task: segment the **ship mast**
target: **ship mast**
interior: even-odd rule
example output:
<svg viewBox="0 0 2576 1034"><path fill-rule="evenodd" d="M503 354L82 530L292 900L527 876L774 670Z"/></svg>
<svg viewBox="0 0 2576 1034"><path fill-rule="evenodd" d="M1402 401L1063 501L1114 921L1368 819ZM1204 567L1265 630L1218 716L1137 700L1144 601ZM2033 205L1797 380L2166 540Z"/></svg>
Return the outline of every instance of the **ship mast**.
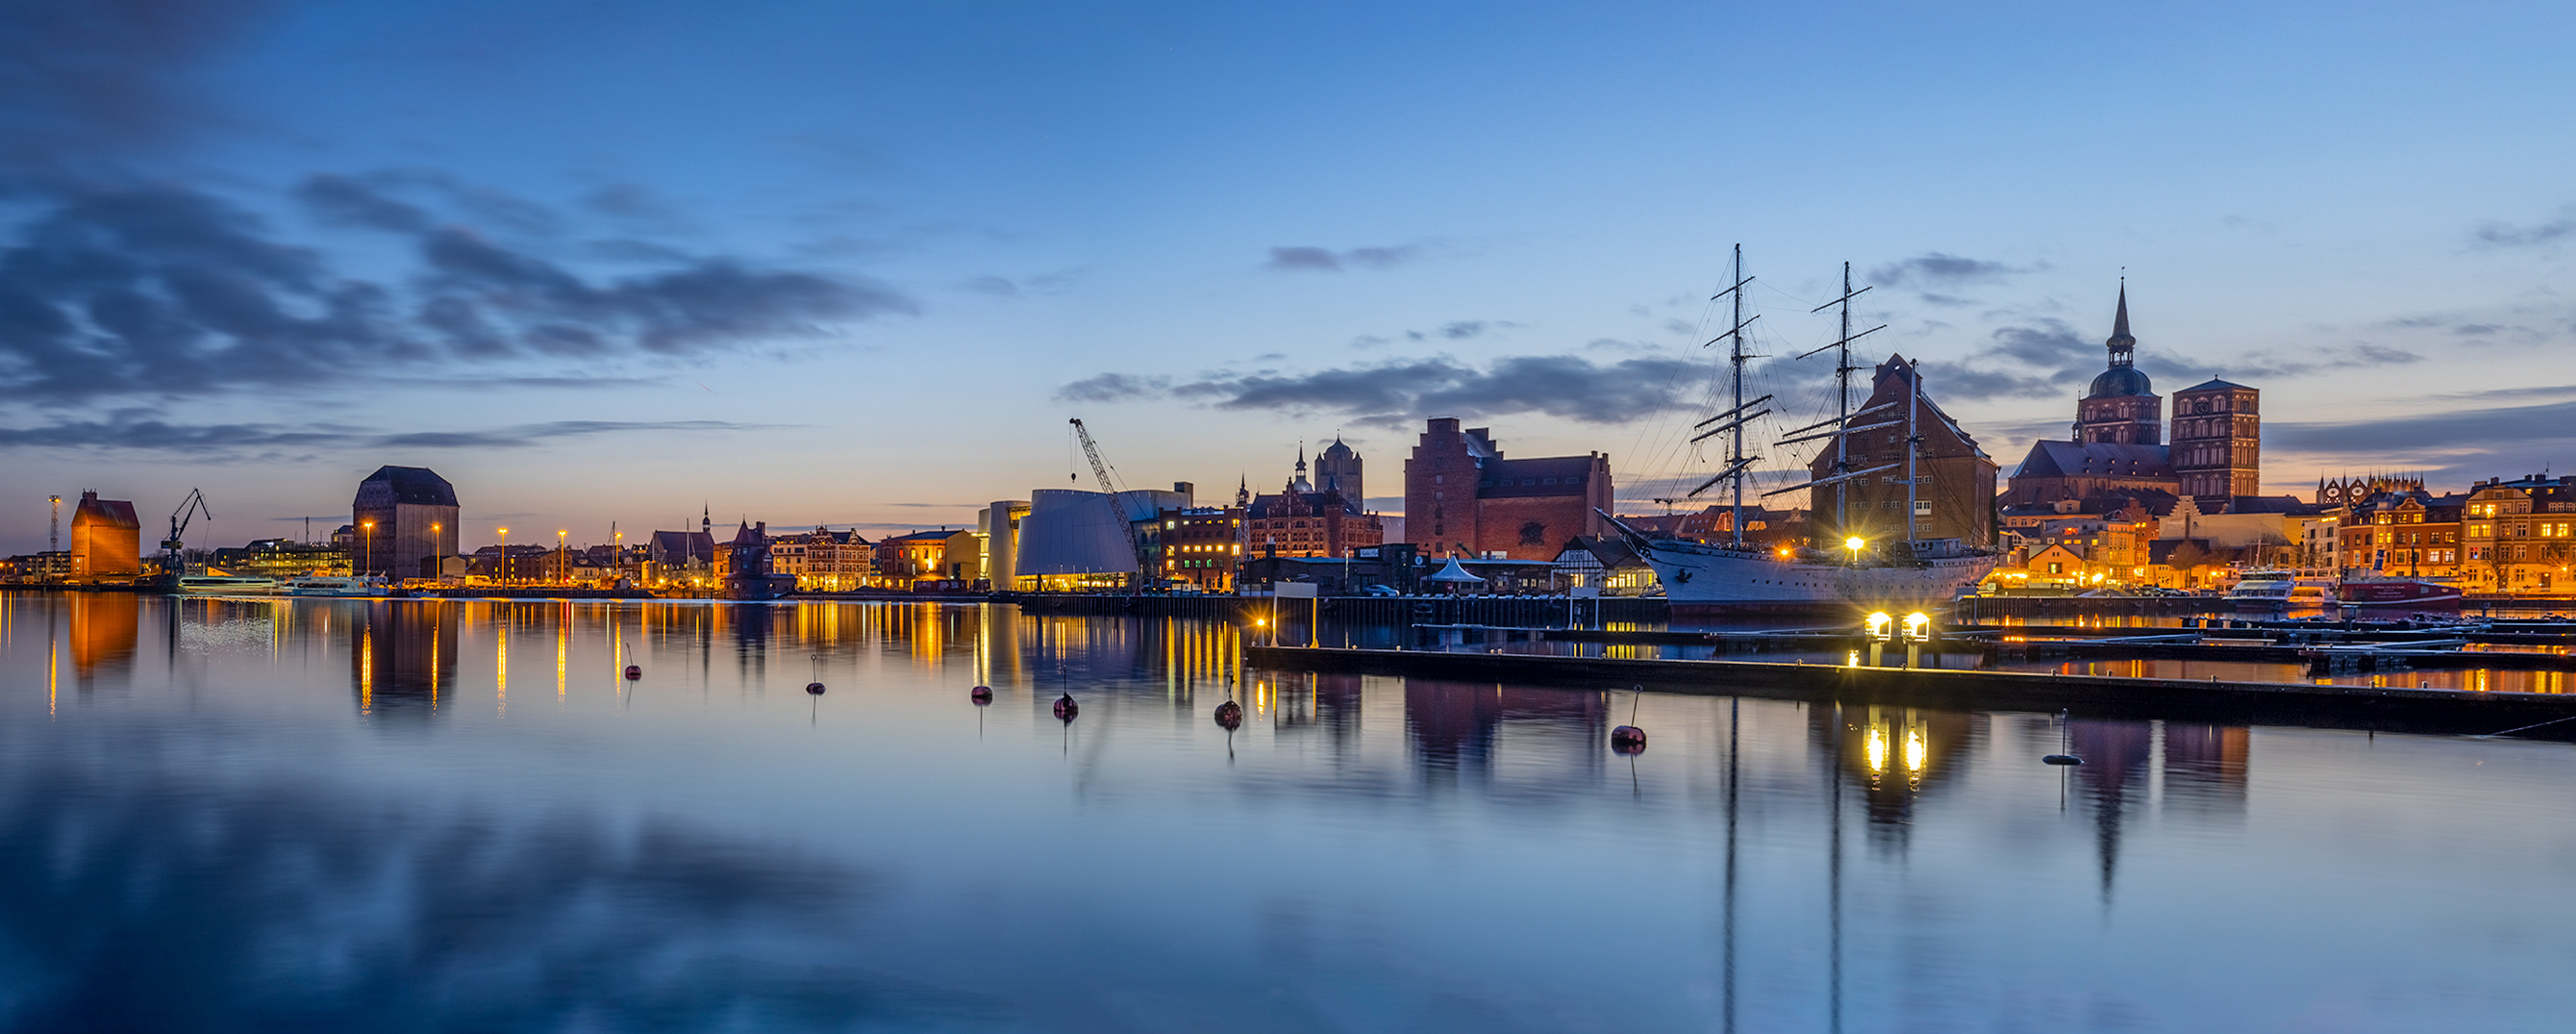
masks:
<svg viewBox="0 0 2576 1034"><path fill-rule="evenodd" d="M1744 454L1744 426L1757 414L1745 415L1744 383L1744 364L1752 357L1745 352L1743 331L1749 324L1744 312L1744 287L1751 282L1744 274L1741 243L1733 248L1733 272L1730 286L1713 297L1712 301L1732 295L1732 327L1720 337L1730 341L1731 405L1725 415L1733 419L1722 429L1731 433L1727 466L1720 477L1732 480L1731 522L1731 543L1740 548L1744 541L1744 507L1743 473L1752 460Z"/></svg>
<svg viewBox="0 0 2576 1034"><path fill-rule="evenodd" d="M1909 548L1921 538L1917 517L1917 471L1922 437L1919 430L1918 415L1920 397L1919 362L1908 359L1906 372L1909 386L1909 394L1906 424L1907 442L1905 482L1907 493L1905 519Z"/></svg>
<svg viewBox="0 0 2576 1034"><path fill-rule="evenodd" d="M1831 425L1839 431L1847 427L1851 417L1851 375L1856 368L1851 361L1850 344L1858 338L1885 328L1886 324L1856 333L1852 332L1851 301L1873 287L1852 288L1850 262L1843 263L1843 290L1840 296L1814 308L1811 312L1819 312L1828 307L1839 306L1840 332L1836 341L1824 347L1837 349L1836 373L1838 397L1837 416ZM1848 450L1848 434L1836 433L1834 437L1835 460L1830 477L1840 477L1852 473ZM1844 534L1849 534L1848 481L1836 481L1836 526ZM1798 357L1802 359L1824 350L1820 348Z"/></svg>

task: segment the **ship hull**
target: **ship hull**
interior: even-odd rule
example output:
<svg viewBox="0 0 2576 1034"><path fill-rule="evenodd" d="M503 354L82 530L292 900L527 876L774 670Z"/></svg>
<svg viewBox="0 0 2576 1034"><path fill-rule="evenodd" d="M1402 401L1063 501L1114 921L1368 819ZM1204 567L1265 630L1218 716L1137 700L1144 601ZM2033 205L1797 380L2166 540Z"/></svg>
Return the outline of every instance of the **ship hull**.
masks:
<svg viewBox="0 0 2576 1034"><path fill-rule="evenodd" d="M2337 602L2346 607L2422 610L2457 609L2462 605L2463 591L2455 586L2432 582L2399 579L2391 580L2347 581L2338 586Z"/></svg>
<svg viewBox="0 0 2576 1034"><path fill-rule="evenodd" d="M1918 565L1847 566L1782 559L1769 553L1658 543L1643 551L1646 562L1658 573L1674 616L1834 612L1860 607L1876 609L1917 609L1947 604L1994 569L1997 557L1985 554L1926 559Z"/></svg>

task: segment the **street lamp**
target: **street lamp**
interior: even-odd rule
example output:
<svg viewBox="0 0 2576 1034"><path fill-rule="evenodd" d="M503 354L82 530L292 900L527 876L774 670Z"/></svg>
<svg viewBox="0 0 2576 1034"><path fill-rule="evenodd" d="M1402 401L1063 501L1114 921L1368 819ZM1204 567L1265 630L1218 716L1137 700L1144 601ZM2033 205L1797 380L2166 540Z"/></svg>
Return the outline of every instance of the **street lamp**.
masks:
<svg viewBox="0 0 2576 1034"><path fill-rule="evenodd" d="M362 532L362 553L368 570L361 572L362 575L372 574L372 529L375 523L371 520L365 520L361 522Z"/></svg>
<svg viewBox="0 0 2576 1034"><path fill-rule="evenodd" d="M1860 560L1860 555L1867 543L1862 537L1854 536L1846 539L1844 545L1851 555L1851 565L1856 568Z"/></svg>
<svg viewBox="0 0 2576 1034"><path fill-rule="evenodd" d="M559 543L558 548L557 580L559 584L569 583L569 566L567 538L568 530L559 529L558 534Z"/></svg>
<svg viewBox="0 0 2576 1034"><path fill-rule="evenodd" d="M432 526L433 540L431 544L434 556L438 558L439 569L432 572L433 577L443 576L443 561L447 554L443 545L442 524L433 522Z"/></svg>
<svg viewBox="0 0 2576 1034"><path fill-rule="evenodd" d="M497 529L500 540L499 556L498 557L499 565L497 576L500 585L504 587L508 585L507 577L509 565L506 545L507 527L502 527Z"/></svg>

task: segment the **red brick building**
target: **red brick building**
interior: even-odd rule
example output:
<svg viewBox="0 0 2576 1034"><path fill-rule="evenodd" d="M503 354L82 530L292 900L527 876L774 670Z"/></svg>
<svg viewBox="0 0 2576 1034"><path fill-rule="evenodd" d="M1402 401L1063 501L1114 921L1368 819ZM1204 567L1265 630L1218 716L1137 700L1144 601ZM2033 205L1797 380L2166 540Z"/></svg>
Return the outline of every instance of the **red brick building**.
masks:
<svg viewBox="0 0 2576 1034"><path fill-rule="evenodd" d="M1487 428L1462 429L1456 417L1431 418L1405 466L1406 533L1427 555L1501 553L1513 559L1552 560L1574 537L1602 535L1606 527L1600 515L1612 506L1613 485L1606 454L1507 460Z"/></svg>

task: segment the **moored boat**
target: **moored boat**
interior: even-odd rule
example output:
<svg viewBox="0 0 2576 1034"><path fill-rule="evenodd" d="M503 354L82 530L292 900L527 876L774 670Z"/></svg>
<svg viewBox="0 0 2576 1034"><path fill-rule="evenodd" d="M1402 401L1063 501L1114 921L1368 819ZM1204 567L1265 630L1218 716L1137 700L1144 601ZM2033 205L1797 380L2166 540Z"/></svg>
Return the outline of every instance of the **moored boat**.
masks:
<svg viewBox="0 0 2576 1034"><path fill-rule="evenodd" d="M308 575L289 579L282 588L288 595L314 597L364 597L388 595L388 588L382 580L368 577L317 575Z"/></svg>
<svg viewBox="0 0 2576 1034"><path fill-rule="evenodd" d="M276 579L262 576L209 575L185 575L177 579L173 587L174 593L192 595L271 595L280 592L280 584Z"/></svg>
<svg viewBox="0 0 2576 1034"><path fill-rule="evenodd" d="M2456 609L2462 604L2463 590L2458 586L2434 579L2375 576L2348 578L2338 586L2336 598L2342 606L2367 608Z"/></svg>

